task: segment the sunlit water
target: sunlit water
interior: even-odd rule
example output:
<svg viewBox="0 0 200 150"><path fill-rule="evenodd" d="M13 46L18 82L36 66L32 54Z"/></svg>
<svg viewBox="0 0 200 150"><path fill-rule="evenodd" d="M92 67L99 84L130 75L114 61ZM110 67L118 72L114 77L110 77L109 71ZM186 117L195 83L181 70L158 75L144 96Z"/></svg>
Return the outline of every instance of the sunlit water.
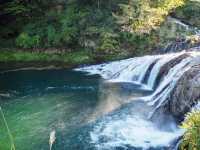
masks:
<svg viewBox="0 0 200 150"><path fill-rule="evenodd" d="M152 122L147 120L147 117L152 108L150 106L146 106L144 102L139 101L139 97L149 95L152 91L146 91L139 85L131 83L111 83L107 82L97 75L88 75L84 73L66 70L53 70L49 71L23 71L11 72L0 74L0 93L2 95L0 102L10 129L14 139L16 150L49 150L49 135L54 129L56 132L56 140L51 150L93 150L100 149L104 150L117 149L121 150L124 149L164 149L169 147L173 139L181 133L177 132L176 125L170 122L166 128L161 129ZM10 150L10 140L1 115L0 118L0 150Z"/></svg>

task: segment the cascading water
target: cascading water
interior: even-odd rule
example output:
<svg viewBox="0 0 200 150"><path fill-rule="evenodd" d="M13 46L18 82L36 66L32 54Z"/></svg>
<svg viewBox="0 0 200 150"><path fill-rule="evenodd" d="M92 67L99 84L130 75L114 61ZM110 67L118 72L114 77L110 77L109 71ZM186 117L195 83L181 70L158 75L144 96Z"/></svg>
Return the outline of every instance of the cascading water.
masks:
<svg viewBox="0 0 200 150"><path fill-rule="evenodd" d="M99 74L109 82L115 82L124 83L126 82L140 85L142 88L154 91L149 96L141 97L137 100L133 100L123 107L104 117L97 122L90 134L91 138L91 143L95 144L98 149L113 149L117 148L132 149L175 149L174 142L183 134L183 130L179 129L172 116L167 116L167 120L165 114L158 113L158 109L167 102L167 98L175 87L177 82L183 75L187 71L192 67L192 60L196 57L200 56L200 53L196 52L180 52L182 53L177 53L162 55L138 57L119 61L85 67L76 69L78 71L84 71L90 74ZM156 121L151 117L156 114Z"/></svg>
<svg viewBox="0 0 200 150"><path fill-rule="evenodd" d="M182 22L178 19L170 17L168 17L169 22L173 23L175 25L173 29L172 30L175 28L179 28L183 30L183 31L187 31L189 34L190 36L191 34L196 42L194 44L191 39L187 37L181 37L180 39L180 37L166 45L166 47L163 47L165 48L159 50L160 53L168 53L182 51L184 48L185 50L188 49L198 47L200 46L200 41L199 43L200 35L200 30L196 27L191 26Z"/></svg>

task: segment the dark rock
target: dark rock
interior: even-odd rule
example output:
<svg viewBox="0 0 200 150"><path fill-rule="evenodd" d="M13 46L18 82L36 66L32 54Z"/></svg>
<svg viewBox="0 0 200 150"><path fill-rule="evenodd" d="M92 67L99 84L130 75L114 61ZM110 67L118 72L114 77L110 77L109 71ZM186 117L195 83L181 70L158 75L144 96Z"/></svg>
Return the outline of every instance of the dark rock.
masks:
<svg viewBox="0 0 200 150"><path fill-rule="evenodd" d="M151 117L152 120L156 121L158 116L164 115L169 116L173 116L173 118L175 118L177 122L179 122L183 121L184 118L186 113L190 111L191 111L191 109L200 99L200 57L197 57L193 59L191 63L192 67L182 75L182 77L178 80L176 85L172 91L170 93L166 99L162 104L162 105L155 110ZM163 76L165 75L164 73Z"/></svg>
<svg viewBox="0 0 200 150"><path fill-rule="evenodd" d="M162 114L166 114L171 115L179 122L183 121L184 118L186 113L192 110L190 109L196 104L199 99L200 101L200 59L198 56L198 59L196 59L192 62L193 66L187 71L186 71L178 81L175 87L170 94L161 107L157 108L156 112L152 117L153 120L157 119L156 118L156 116L158 116Z"/></svg>
<svg viewBox="0 0 200 150"><path fill-rule="evenodd" d="M171 42L167 45L166 46L166 47L160 49L159 52L159 53L163 54L166 53L170 53L184 51L193 51L191 50L198 48L196 49L200 49L200 35L194 35L188 38L182 39L176 39L176 40Z"/></svg>
<svg viewBox="0 0 200 150"><path fill-rule="evenodd" d="M196 65L191 68L191 69L184 73L184 74L179 80L175 88L171 94L169 98L169 106L168 104L169 109L168 111L176 118L179 120L183 120L184 115L189 111L190 111L192 107L200 98L200 65Z"/></svg>
<svg viewBox="0 0 200 150"><path fill-rule="evenodd" d="M164 65L162 67L159 72L158 76L157 77L156 83L154 89L160 82L161 80L162 82L163 77L168 73L170 69L182 61L183 59L188 57L190 55L186 53L185 53L181 55L177 58L175 58L170 61Z"/></svg>

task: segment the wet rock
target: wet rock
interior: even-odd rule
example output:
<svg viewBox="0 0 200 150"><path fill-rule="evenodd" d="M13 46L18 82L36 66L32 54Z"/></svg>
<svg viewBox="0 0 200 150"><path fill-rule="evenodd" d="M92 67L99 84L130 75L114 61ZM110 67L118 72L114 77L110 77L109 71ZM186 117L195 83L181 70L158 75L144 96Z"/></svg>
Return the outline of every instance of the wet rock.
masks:
<svg viewBox="0 0 200 150"><path fill-rule="evenodd" d="M199 35L197 40L197 38L193 39L185 39L174 41L170 43L164 48L160 50L161 55L162 54L165 53L169 53L176 52L185 51L183 50L188 51L192 49L192 48L199 47L200 45L200 39Z"/></svg>
<svg viewBox="0 0 200 150"><path fill-rule="evenodd" d="M191 110L192 106L200 99L200 63L199 65L195 65L189 70L180 78L175 88L171 94L170 93L169 102L168 108L169 106L169 112L175 117L179 120L182 120L184 116L187 112Z"/></svg>
<svg viewBox="0 0 200 150"><path fill-rule="evenodd" d="M157 86L160 82L161 80L162 82L163 76L164 78L166 74L167 76L167 74L172 67L173 67L182 61L183 59L188 57L190 55L186 53L185 53L183 54L178 57L173 59L164 65L162 67L160 70L158 75L157 78L155 86Z"/></svg>
<svg viewBox="0 0 200 150"><path fill-rule="evenodd" d="M163 115L163 114L172 116L179 122L183 121L184 118L186 113L190 111L192 107L196 104L199 99L200 101L200 57L197 57L191 62L192 66L188 71L186 71L178 81L175 86L161 106L158 108L156 110L152 117L152 120L156 120L157 116Z"/></svg>
<svg viewBox="0 0 200 150"><path fill-rule="evenodd" d="M190 111L191 111L192 107L196 104L199 99L200 101L200 57L197 57L193 59L191 63L192 67L187 71L183 74L176 84L176 85L172 91L170 93L166 99L162 104L160 107L156 108L156 110L152 116L151 117L152 120L156 121L158 116L165 115L163 114L172 116L179 122L183 121L184 118L186 113Z"/></svg>
<svg viewBox="0 0 200 150"><path fill-rule="evenodd" d="M198 32L196 34L182 38L179 38L179 37L175 40L168 43L165 47L160 49L158 53L164 54L165 53L170 53L184 51L190 51L196 48L200 48L200 32L198 29Z"/></svg>

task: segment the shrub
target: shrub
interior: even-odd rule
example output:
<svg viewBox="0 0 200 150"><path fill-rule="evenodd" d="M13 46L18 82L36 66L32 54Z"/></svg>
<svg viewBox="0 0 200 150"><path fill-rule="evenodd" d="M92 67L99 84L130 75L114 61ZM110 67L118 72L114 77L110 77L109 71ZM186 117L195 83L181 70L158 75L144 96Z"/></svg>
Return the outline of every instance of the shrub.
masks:
<svg viewBox="0 0 200 150"><path fill-rule="evenodd" d="M67 8L62 10L62 13L59 13L55 10L49 10L46 16L39 19L31 22L26 25L25 26L22 33L19 35L16 42L18 46L25 48L43 47L47 48L48 47L63 47L68 46L77 45L79 37L79 33L80 31L83 27L81 26L84 26L83 19L87 14L87 10L80 10L77 5L72 4L67 7Z"/></svg>
<svg viewBox="0 0 200 150"><path fill-rule="evenodd" d="M40 37L38 35L30 36L26 33L23 32L23 34L22 32L16 40L17 47L18 46L19 46L23 48L35 48L39 46L40 42Z"/></svg>
<svg viewBox="0 0 200 150"><path fill-rule="evenodd" d="M75 27L63 27L62 30L61 35L61 39L63 42L64 43L70 45L71 44L75 44L75 41L76 43L78 36L77 38L78 34L78 29Z"/></svg>
<svg viewBox="0 0 200 150"><path fill-rule="evenodd" d="M142 34L143 33L149 33L153 30L158 28L164 21L167 15L176 8L177 8L184 5L184 0L161 0L157 1L139 0L129 0L128 4L126 4L120 5L121 10L121 14L118 14L115 16L118 21L118 22L122 24L123 30L134 32Z"/></svg>
<svg viewBox="0 0 200 150"><path fill-rule="evenodd" d="M50 46L56 44L58 44L58 41L57 43L55 39L56 37L56 30L54 26L50 25L47 27L47 42L48 40L47 45Z"/></svg>
<svg viewBox="0 0 200 150"><path fill-rule="evenodd" d="M178 18L179 18L185 22L186 22L191 25L198 27L200 27L200 2L198 1L194 1L188 0L183 7L178 8L174 13L173 15Z"/></svg>
<svg viewBox="0 0 200 150"><path fill-rule="evenodd" d="M98 50L99 50L105 53L111 53L111 54L117 51L118 49L119 51L119 48L118 35L111 32L102 32L100 35L100 44Z"/></svg>
<svg viewBox="0 0 200 150"><path fill-rule="evenodd" d="M154 49L164 45L165 46L167 42L177 35L173 35L167 38L168 30L164 33L163 22L167 15L173 11L178 7L183 5L185 0L154 0L150 1L146 0L124 0L126 1L118 0L101 1L85 0L69 0L71 1L57 0L53 1L47 0L41 0L34 3L36 7L37 13L33 11L30 12L29 20L21 25L23 27L15 34L21 33L16 40L17 46L24 48L48 48L50 47L75 50L73 49L86 49L95 54L111 54L116 53L117 55L121 53L131 56L144 54ZM178 32L170 32L174 34ZM159 32L161 29L163 32Z"/></svg>
<svg viewBox="0 0 200 150"><path fill-rule="evenodd" d="M195 111L190 113L186 116L186 118L184 122L183 122L181 127L187 130L184 135L183 140L180 146L180 149L183 150L199 150L200 148L200 111Z"/></svg>

